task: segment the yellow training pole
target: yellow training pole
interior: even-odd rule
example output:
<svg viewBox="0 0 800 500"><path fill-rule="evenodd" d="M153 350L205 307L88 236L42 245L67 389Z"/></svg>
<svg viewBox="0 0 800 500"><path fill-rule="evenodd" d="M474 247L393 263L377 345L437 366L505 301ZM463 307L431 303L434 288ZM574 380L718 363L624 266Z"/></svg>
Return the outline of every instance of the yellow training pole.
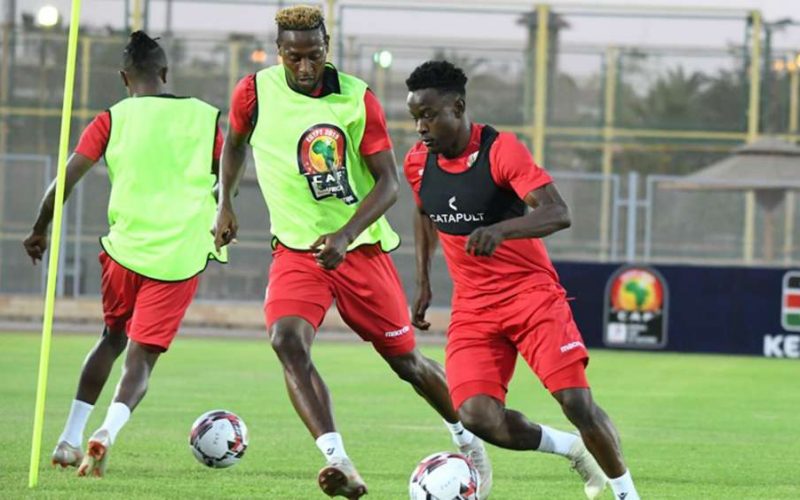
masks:
<svg viewBox="0 0 800 500"><path fill-rule="evenodd" d="M56 279L57 275L63 208L65 178L72 106L81 2L81 0L72 0L69 30L63 104L62 110L58 162L57 166L56 191L49 258L39 368L29 474L29 488L37 486L43 426L54 309Z"/></svg>

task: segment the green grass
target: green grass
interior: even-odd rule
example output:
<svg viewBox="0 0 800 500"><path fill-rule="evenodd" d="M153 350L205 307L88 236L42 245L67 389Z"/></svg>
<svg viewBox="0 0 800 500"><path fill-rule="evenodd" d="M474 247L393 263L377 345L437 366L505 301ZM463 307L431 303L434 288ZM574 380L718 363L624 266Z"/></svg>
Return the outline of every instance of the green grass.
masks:
<svg viewBox="0 0 800 500"><path fill-rule="evenodd" d="M26 488L39 343L36 335L4 334L0 334L0 417L4 431L0 436L0 498L221 498L323 499L314 480L323 460L287 399L279 366L266 341L178 339L156 368L149 393L121 434L111 456L108 476L103 480L76 478L73 470L61 471L42 464L38 490ZM624 450L641 495L647 499L800 499L798 431L800 420L800 369L796 361L752 358L597 351L588 370L597 399L620 428ZM348 450L369 485L371 500L407 498L406 481L417 460L430 453L451 448L448 434L438 417L414 393L393 376L366 344L318 343L313 356L333 394L337 420ZM494 499L578 499L583 496L579 480L560 457L490 449L495 468ZM227 470L208 470L195 461L187 447L188 428L196 416L212 408L226 408L239 414L250 427L250 446L241 464ZM66 416L83 358L95 339L88 336L55 336L53 345L45 423L43 458L47 460ZM524 365L520 365L507 402L534 420L561 428L569 427L552 400ZM100 424L119 374L117 368L90 421L87 434ZM425 347L425 352L441 360L442 347Z"/></svg>

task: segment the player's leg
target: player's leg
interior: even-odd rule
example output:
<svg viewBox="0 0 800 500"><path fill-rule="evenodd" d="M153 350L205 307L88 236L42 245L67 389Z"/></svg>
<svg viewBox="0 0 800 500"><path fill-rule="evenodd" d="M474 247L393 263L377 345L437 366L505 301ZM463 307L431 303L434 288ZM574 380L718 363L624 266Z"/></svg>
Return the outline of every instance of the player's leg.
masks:
<svg viewBox="0 0 800 500"><path fill-rule="evenodd" d="M604 410L594 402L590 388L571 388L561 390L553 393L554 398L559 402L565 415L577 428L586 447L594 457L607 476L615 495L626 500L637 500L639 497L623 458L618 433L613 423Z"/></svg>
<svg viewBox="0 0 800 500"><path fill-rule="evenodd" d="M110 447L116 440L117 436L147 392L150 377L155 364L160 355L168 349L193 298L198 284L198 276L188 280L173 283L156 281L144 278L136 295L133 315L129 323L129 343L122 376L119 383L113 400L100 427L95 431L88 441L87 452L78 471L80 476L91 475L102 477L105 473Z"/></svg>
<svg viewBox="0 0 800 500"><path fill-rule="evenodd" d="M575 323L564 292L560 286L538 287L528 292L506 310L506 326L521 355L528 363L547 389L560 402L567 417L579 430L582 438L572 444L568 454L574 469L583 477L586 496L593 499L601 494L607 483L607 476L615 478L626 470L618 471L622 461L612 458L619 453L616 431L595 410L584 368L588 362L588 353ZM635 489L626 493L628 499L637 498ZM603 448L602 454L593 453L598 445ZM597 461L604 460L603 467Z"/></svg>
<svg viewBox="0 0 800 500"><path fill-rule="evenodd" d="M311 346L317 328L303 318L296 316L284 316L272 323L270 330L271 344L282 365L288 394L296 411L311 434L326 460L327 464L318 474L318 482L322 491L331 496L344 496L350 498L358 498L367 492L366 486L346 452L341 434L336 430L329 391L322 378L314 365L310 355Z"/></svg>
<svg viewBox="0 0 800 500"><path fill-rule="evenodd" d="M64 428L52 455L51 462L65 467L78 465L84 457L81 448L85 427L96 402L108 378L115 361L125 349L128 340L125 331L125 325L132 314L137 281L103 252L99 255L102 271L101 285L105 326L101 337L87 356L82 367L77 390Z"/></svg>
<svg viewBox="0 0 800 500"><path fill-rule="evenodd" d="M328 284L326 272L318 268L312 254L305 252L294 252L280 246L273 255L273 261L270 271L269 286L265 304L265 314L271 345L281 363L289 396L296 411L316 442L327 463L318 474L318 481L321 489L330 496L344 496L350 498L358 498L367 492L366 486L345 451L342 437L336 430L329 391L311 358L311 348L316 332L333 300L333 296Z"/></svg>
<svg viewBox="0 0 800 500"><path fill-rule="evenodd" d="M416 347L412 347L411 351L400 354L381 353L385 360L400 379L410 384L418 394L424 398L447 423L456 423L459 419L451 401L443 367L435 361L422 355Z"/></svg>
<svg viewBox="0 0 800 500"><path fill-rule="evenodd" d="M492 483L492 470L491 463L482 440L474 435L462 422L452 403L447 386L444 370L438 363L422 355L416 347L409 353L394 355L382 354L389 365L401 379L409 383L419 395L423 397L442 417L446 426L450 430L454 443L462 453L468 456L476 467L481 477L481 498L487 497L491 489Z"/></svg>
<svg viewBox="0 0 800 500"><path fill-rule="evenodd" d="M491 486L491 465L481 440L475 438L460 422L450 400L443 369L438 363L422 355L416 347L416 343L408 312L408 308L401 282L390 256L381 250L378 245L361 247L349 253L346 260L331 276L338 309L345 322L365 341L369 341L399 377L410 384L442 417L452 436L454 442L462 452L471 456L482 477L484 488L487 493Z"/></svg>
<svg viewBox="0 0 800 500"><path fill-rule="evenodd" d="M315 440L324 434L335 432L335 427L329 391L312 361L310 351L317 328L301 316L283 316L271 323L269 330L271 345L283 367L285 382L290 399L296 411ZM338 451L332 449L331 453Z"/></svg>
<svg viewBox="0 0 800 500"><path fill-rule="evenodd" d="M124 324L113 329L108 326L105 327L99 340L88 354L83 364L75 399L94 406L109 377L112 368L116 360L124 352L128 342Z"/></svg>
<svg viewBox="0 0 800 500"><path fill-rule="evenodd" d="M515 346L499 333L500 325L495 320L495 313L488 311L481 315L454 307L451 318L446 349L446 374L452 400L460 419L468 429L486 441L500 447L516 450L536 450L541 439L541 429L518 412L505 408L505 399L507 388L514 371L517 353Z"/></svg>

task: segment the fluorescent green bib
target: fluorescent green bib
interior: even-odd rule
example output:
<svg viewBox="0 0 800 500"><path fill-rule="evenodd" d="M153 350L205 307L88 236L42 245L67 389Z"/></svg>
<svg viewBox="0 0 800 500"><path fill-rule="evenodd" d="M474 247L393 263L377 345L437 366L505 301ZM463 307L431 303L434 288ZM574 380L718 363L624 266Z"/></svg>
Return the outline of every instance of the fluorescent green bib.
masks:
<svg viewBox="0 0 800 500"><path fill-rule="evenodd" d="M111 130L105 156L112 188L108 206L109 234L100 240L104 250L121 265L146 277L166 281L185 280L203 271L210 258L226 262L225 255L216 255L210 231L214 222L216 206L212 191L215 180L212 170L213 151L219 110L197 99L147 96L126 99L110 108Z"/></svg>
<svg viewBox="0 0 800 500"><path fill-rule="evenodd" d="M278 241L291 249L306 250L320 235L338 231L350 220L361 202L373 188L375 181L359 152L366 121L364 98L367 84L355 77L338 73L341 92L315 98L293 91L287 85L283 65L277 65L256 73L256 86L258 101L257 122L250 139L254 154L258 180L269 211L274 244ZM399 246L399 238L383 215L355 239L350 248L365 244L380 243L383 251L389 251Z"/></svg>

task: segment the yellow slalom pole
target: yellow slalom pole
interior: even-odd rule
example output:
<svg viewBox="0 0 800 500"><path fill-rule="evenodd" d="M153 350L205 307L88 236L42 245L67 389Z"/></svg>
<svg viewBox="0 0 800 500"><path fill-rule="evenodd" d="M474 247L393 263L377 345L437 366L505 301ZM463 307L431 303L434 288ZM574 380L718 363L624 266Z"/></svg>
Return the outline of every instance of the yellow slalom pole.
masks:
<svg viewBox="0 0 800 500"><path fill-rule="evenodd" d="M29 476L29 487L33 488L37 485L43 427L54 309L56 281L58 265L63 208L65 178L74 85L81 4L81 0L72 0L64 88L56 182L56 191L49 257L38 377Z"/></svg>

